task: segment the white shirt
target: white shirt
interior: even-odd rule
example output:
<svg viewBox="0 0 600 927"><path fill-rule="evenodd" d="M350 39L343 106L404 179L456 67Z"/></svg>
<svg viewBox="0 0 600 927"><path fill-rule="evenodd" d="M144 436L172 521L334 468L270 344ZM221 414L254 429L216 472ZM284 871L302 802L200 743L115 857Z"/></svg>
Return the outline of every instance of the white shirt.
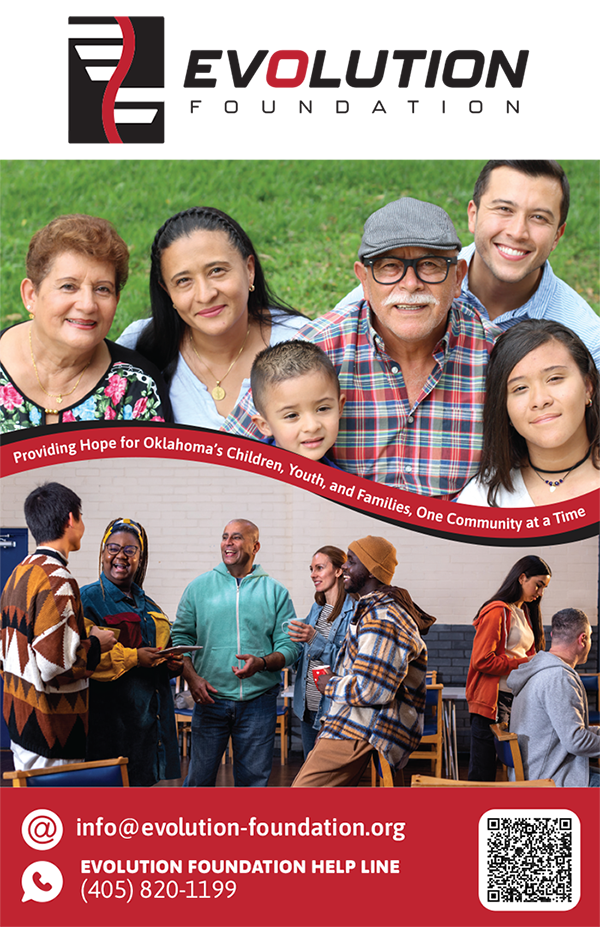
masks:
<svg viewBox="0 0 600 927"><path fill-rule="evenodd" d="M505 654L520 658L526 657L528 652L534 644L534 634L523 610L514 604L509 606L511 614L510 630L505 645ZM500 678L499 687L500 691L511 693L513 692L507 684L508 673Z"/></svg>
<svg viewBox="0 0 600 927"><path fill-rule="evenodd" d="M169 394L175 423L190 425L221 430L226 418L219 413L207 387L192 371L180 353L178 363L169 387ZM272 308L271 315L270 346L295 338L297 332L308 320L302 316L289 316ZM149 320L137 320L129 325L117 340L119 344L135 349L138 339ZM242 380L241 388L235 404L237 405L250 388L250 378Z"/></svg>
<svg viewBox="0 0 600 927"><path fill-rule="evenodd" d="M520 470L512 470L511 475L514 488L511 494L503 486L499 487L496 496L496 507L531 507L535 505L527 490ZM454 501L463 504L489 507L487 499L488 485L480 482L477 478L473 478L460 493Z"/></svg>

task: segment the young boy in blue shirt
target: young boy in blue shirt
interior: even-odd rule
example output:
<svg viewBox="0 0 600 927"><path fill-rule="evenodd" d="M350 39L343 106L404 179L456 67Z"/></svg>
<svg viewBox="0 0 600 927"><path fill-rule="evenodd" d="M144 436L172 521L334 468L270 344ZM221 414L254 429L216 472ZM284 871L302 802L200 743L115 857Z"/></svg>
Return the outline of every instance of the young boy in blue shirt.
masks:
<svg viewBox="0 0 600 927"><path fill-rule="evenodd" d="M305 457L335 466L325 455L337 439L339 424L345 402L334 367L328 357L317 345L301 340L293 340L279 343L260 352L255 358L251 372L251 383L253 400L258 413L251 418L269 443Z"/></svg>

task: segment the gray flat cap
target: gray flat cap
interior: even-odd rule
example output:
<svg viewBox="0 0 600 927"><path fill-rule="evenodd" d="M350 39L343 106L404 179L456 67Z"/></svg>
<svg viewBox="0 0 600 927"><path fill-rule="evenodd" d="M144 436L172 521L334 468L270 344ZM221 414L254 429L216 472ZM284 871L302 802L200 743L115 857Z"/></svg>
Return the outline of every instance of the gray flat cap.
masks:
<svg viewBox="0 0 600 927"><path fill-rule="evenodd" d="M359 259L374 257L394 248L414 246L442 250L461 250L461 244L451 219L443 209L433 204L408 197L403 197L383 207L371 215L365 222L362 240L358 252Z"/></svg>

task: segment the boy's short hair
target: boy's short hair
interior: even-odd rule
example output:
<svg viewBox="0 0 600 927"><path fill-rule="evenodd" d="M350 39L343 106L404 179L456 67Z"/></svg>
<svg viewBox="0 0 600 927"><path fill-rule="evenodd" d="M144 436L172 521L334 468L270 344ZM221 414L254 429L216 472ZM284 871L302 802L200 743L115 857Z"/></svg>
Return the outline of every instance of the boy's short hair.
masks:
<svg viewBox="0 0 600 927"><path fill-rule="evenodd" d="M69 522L69 517L71 513L78 522L81 517L81 499L76 493L62 484L55 482L47 482L33 490L27 497L24 504L24 514L27 525L37 544L59 540L64 534Z"/></svg>
<svg viewBox="0 0 600 927"><path fill-rule="evenodd" d="M338 397L340 393L339 381L332 362L322 349L313 343L301 340L292 340L279 343L263 350L256 356L251 369L251 387L254 404L258 412L264 416L265 396L268 387L283 381L305 375L314 371L321 371L335 383Z"/></svg>

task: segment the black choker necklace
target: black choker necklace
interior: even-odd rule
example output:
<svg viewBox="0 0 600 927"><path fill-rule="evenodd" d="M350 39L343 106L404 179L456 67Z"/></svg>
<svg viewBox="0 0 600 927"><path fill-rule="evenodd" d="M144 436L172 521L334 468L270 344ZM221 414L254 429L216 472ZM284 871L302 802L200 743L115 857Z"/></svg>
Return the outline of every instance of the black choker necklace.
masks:
<svg viewBox="0 0 600 927"><path fill-rule="evenodd" d="M568 475L584 463L585 463L590 456L592 448L591 444L586 454L584 457L571 467L565 470L560 470L556 471L537 468L532 464L528 453L528 461L529 465L544 483L549 486L550 492L554 492L557 487L564 482ZM553 481L554 480L547 480L540 474L544 474L556 475L560 473L564 474L561 479Z"/></svg>

